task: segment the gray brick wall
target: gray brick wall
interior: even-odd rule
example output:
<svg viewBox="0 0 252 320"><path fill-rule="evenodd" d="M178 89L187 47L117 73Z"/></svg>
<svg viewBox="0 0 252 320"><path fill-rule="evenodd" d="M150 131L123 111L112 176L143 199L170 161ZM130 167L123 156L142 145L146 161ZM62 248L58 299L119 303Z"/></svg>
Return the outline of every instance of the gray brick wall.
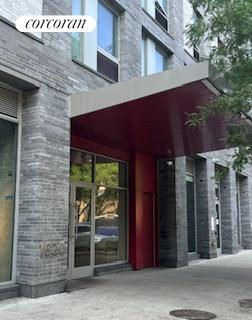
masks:
<svg viewBox="0 0 252 320"><path fill-rule="evenodd" d="M252 249L252 232L251 215L252 209L251 196L252 192L251 187L251 182L250 184L251 179L247 177L241 177L240 175L240 203L241 225L241 231L242 245L244 249Z"/></svg>
<svg viewBox="0 0 252 320"><path fill-rule="evenodd" d="M15 23L16 20L19 16L24 15L41 15L43 10L42 6L43 0L25 0L27 1L19 0L0 0L0 16L2 16L7 19L13 23ZM37 34L38 37L41 37L41 33Z"/></svg>
<svg viewBox="0 0 252 320"><path fill-rule="evenodd" d="M186 195L186 157L178 157L174 161L160 160L159 163L159 214L160 236L160 265L168 267L181 267L188 264L187 226Z"/></svg>
<svg viewBox="0 0 252 320"><path fill-rule="evenodd" d="M197 219L197 239L198 243L197 248L201 258L212 258L217 256L216 245L216 240L215 231L211 229L211 219L214 218L215 220L215 183L213 178L215 169L214 168L214 163L209 159L198 159L195 161L196 181L196 197Z"/></svg>
<svg viewBox="0 0 252 320"><path fill-rule="evenodd" d="M68 96L43 85L40 89L24 94L22 113L22 133L21 156L19 221L18 242L17 273L17 279L18 283L30 285L60 280L66 278L67 262L68 220L69 166L70 126L68 108ZM46 241L53 250L47 256L43 256L42 248ZM61 252L57 251L57 246L61 246Z"/></svg>
<svg viewBox="0 0 252 320"><path fill-rule="evenodd" d="M43 34L40 42L19 32L9 25L0 20L0 48L1 64L25 74L41 82L41 89L24 93L22 116L22 137L20 183L20 196L17 268L17 282L29 287L66 279L67 265L69 189L69 155L70 141L68 96L72 93L102 87L112 83L99 74L72 61L71 56L71 35L66 33L57 34L49 33ZM140 1L135 1L130 4L126 1L119 3L129 10L123 12L121 17L120 34L120 69L121 81L140 76L141 72L141 36L142 30L141 23L137 18L142 11ZM54 15L71 13L71 0L57 1L43 0L43 14L49 14ZM31 289L27 295L37 295ZM30 290L23 289L23 293Z"/></svg>
<svg viewBox="0 0 252 320"><path fill-rule="evenodd" d="M251 176L252 169L252 165L246 165L240 178L240 194L241 236L242 242L240 247L237 242L238 240L237 216L236 187L236 175L234 171L230 170L227 176L222 179L221 184L221 203L222 231L222 235L223 253L236 253L242 246L245 250L251 248L251 242L252 232L251 228L252 224L252 201L250 195L252 190L251 188L252 174ZM203 156L215 163L221 168L226 166L228 161L229 161L234 153L234 149L230 149L228 150L222 150L204 153ZM212 176L214 176L213 172Z"/></svg>
<svg viewBox="0 0 252 320"><path fill-rule="evenodd" d="M226 253L229 254L238 252L239 248L238 243L237 215L236 189L236 175L234 170L230 169L227 175L221 179L221 190L220 188L221 196L221 220L222 242L222 253Z"/></svg>

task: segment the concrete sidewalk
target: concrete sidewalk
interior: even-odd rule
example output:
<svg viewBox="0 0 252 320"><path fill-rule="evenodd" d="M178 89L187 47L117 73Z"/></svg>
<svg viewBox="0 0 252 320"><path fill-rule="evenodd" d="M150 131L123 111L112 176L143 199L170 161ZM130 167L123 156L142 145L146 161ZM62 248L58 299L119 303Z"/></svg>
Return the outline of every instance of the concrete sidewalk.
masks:
<svg viewBox="0 0 252 320"><path fill-rule="evenodd" d="M213 260L206 260L194 263L191 266L179 269L151 269L135 272L128 272L87 279L85 289L33 300L24 298L19 298L0 302L0 320L121 320L157 320L178 319L169 315L170 310L183 308L200 309L215 313L218 319L227 320L252 320L252 309L242 309L239 305L239 299L252 299L252 251L244 251L234 256L227 255Z"/></svg>

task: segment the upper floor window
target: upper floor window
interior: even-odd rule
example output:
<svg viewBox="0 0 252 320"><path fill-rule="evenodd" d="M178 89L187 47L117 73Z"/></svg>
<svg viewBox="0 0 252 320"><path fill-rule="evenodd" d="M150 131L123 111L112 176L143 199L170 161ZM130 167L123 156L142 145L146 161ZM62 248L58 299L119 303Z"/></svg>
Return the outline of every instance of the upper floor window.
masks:
<svg viewBox="0 0 252 320"><path fill-rule="evenodd" d="M168 1L166 0L157 0L159 1L155 1L155 18L160 25L166 30L168 30Z"/></svg>
<svg viewBox="0 0 252 320"><path fill-rule="evenodd" d="M106 5L99 1L98 6L98 27L97 25L98 31L97 29L98 35L98 48L103 50L110 55L114 57L118 57L118 16L109 8Z"/></svg>
<svg viewBox="0 0 252 320"><path fill-rule="evenodd" d="M114 81L118 81L118 55L119 57L118 48L118 28L119 20L118 16L105 1L100 0L72 0L72 14L75 15L83 15L81 14L89 15L95 18L97 22L97 27L93 32L87 33L72 33L72 55L74 59L88 66Z"/></svg>
<svg viewBox="0 0 252 320"><path fill-rule="evenodd" d="M198 10L194 9L190 2L187 0L183 0L183 4L184 26L184 47L187 53L188 52L195 60L199 61L200 59L200 50L196 46L192 46L189 42L189 40L186 34L186 27L189 25L193 24L196 20L197 18L201 16Z"/></svg>
<svg viewBox="0 0 252 320"><path fill-rule="evenodd" d="M159 7L160 10L165 14L167 14L168 10L168 5L167 0L157 0L156 2L156 6Z"/></svg>
<svg viewBox="0 0 252 320"><path fill-rule="evenodd" d="M166 70L167 68L167 57L163 51L157 46L156 45L155 52L155 67L156 73L162 72Z"/></svg>
<svg viewBox="0 0 252 320"><path fill-rule="evenodd" d="M164 51L166 50L163 49L151 39L143 35L142 42L142 76L150 75L151 74L162 72L166 70L167 70L169 54Z"/></svg>
<svg viewBox="0 0 252 320"><path fill-rule="evenodd" d="M168 27L169 21L168 22L169 12L169 4L168 0L142 0L142 7L159 23L161 27L168 31Z"/></svg>
<svg viewBox="0 0 252 320"><path fill-rule="evenodd" d="M76 33L72 33L72 54L73 58L83 62L84 58L83 36L83 35L84 34L75 32ZM72 15L82 15L83 13L83 6L84 8L83 1L81 0L72 0Z"/></svg>
<svg viewBox="0 0 252 320"><path fill-rule="evenodd" d="M98 1L98 12L97 35L97 70L104 75L114 81L118 81L118 28L118 15L108 6L102 1Z"/></svg>

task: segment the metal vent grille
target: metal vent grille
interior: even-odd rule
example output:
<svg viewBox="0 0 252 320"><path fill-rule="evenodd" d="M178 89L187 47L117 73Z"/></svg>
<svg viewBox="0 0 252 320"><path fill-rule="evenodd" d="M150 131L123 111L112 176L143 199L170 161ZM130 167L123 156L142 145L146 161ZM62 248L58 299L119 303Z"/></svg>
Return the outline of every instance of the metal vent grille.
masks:
<svg viewBox="0 0 252 320"><path fill-rule="evenodd" d="M0 114L3 114L14 118L18 118L18 94L16 93L1 87L0 88Z"/></svg>

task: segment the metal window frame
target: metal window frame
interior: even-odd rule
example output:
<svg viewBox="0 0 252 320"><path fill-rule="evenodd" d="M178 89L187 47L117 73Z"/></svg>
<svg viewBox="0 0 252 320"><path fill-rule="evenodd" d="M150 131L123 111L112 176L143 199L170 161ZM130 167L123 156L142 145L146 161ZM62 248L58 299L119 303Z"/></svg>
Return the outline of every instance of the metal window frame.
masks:
<svg viewBox="0 0 252 320"><path fill-rule="evenodd" d="M122 260L109 263L96 265L95 262L95 248L93 253L94 257L93 271L97 268L101 267L110 266L114 266L119 265L125 263L129 261L129 162L125 161L112 157L107 156L102 154L98 154L93 152L87 151L83 149L71 147L71 150L73 150L89 154L93 156L93 171L92 169L93 180L91 183L87 183L83 182L83 185L86 184L86 186L93 186L95 191L94 190L94 198L96 198L95 192L96 192L96 187L100 185L96 183L95 164L96 166L96 157L102 157L106 159L113 160L123 163L127 165L127 187L123 188L124 187L110 187L110 188L121 191L125 191L126 193L126 206L127 204L126 213L126 229L127 227L126 233L127 237L126 242L126 260ZM70 184L74 184L76 182L70 182ZM94 204L96 203L96 199L94 199ZM95 226L95 221L93 221L94 223L94 228ZM68 271L69 275L71 272Z"/></svg>
<svg viewBox="0 0 252 320"><path fill-rule="evenodd" d="M116 63L119 64L120 58L120 15L115 11L113 7L104 0L98 0L97 2L99 7L99 3L100 3L110 11L117 17L117 27L116 25L117 30L116 45L116 56L113 56L113 55L109 53L98 45L98 32L97 35L97 50L111 60ZM97 16L97 21L98 23L99 16Z"/></svg>
<svg viewBox="0 0 252 320"><path fill-rule="evenodd" d="M6 89L17 93L18 97L18 119L14 118L1 114L0 115L0 119L1 119L17 124L17 134L16 165L15 189L15 198L14 211L13 220L14 218L13 227L13 232L12 253L12 261L11 280L9 281L0 282L0 287L3 286L16 283L17 273L17 251L18 235L19 213L19 202L20 180L20 170L21 148L22 124L22 91L14 88L1 82L0 81L0 86Z"/></svg>

